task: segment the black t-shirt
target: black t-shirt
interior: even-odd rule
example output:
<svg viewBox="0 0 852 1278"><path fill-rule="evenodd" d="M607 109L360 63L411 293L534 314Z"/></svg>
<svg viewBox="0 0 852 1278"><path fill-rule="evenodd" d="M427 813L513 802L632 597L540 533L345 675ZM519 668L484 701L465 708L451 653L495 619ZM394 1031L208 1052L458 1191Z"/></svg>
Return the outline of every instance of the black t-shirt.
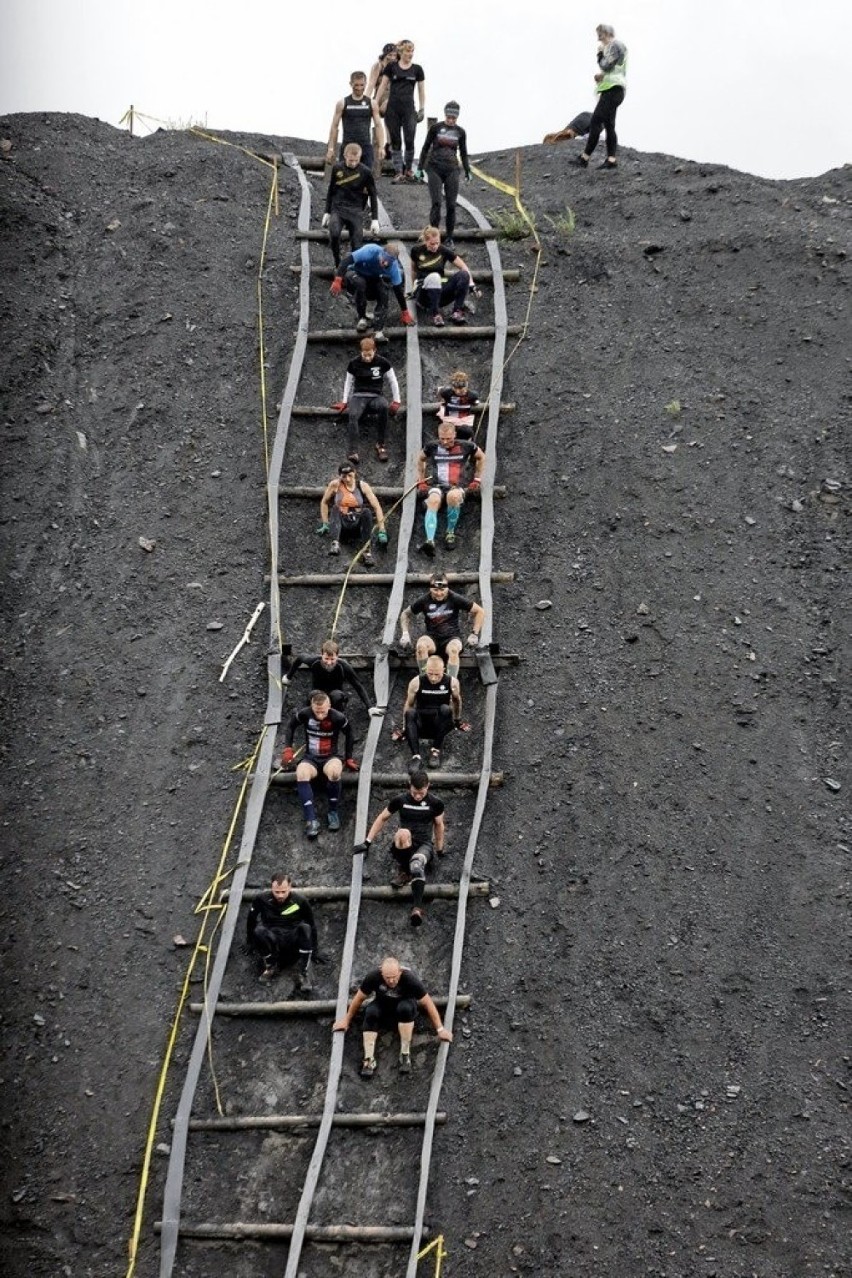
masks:
<svg viewBox="0 0 852 1278"><path fill-rule="evenodd" d="M349 683L353 688L365 706L369 708L370 703L365 690L350 663L340 658L330 670L323 665L321 656L298 655L293 660L286 674L289 679L301 668L307 668L310 673L310 689L329 693L342 690L345 683Z"/></svg>
<svg viewBox="0 0 852 1278"><path fill-rule="evenodd" d="M444 121L438 121L429 128L421 152L419 163L420 168L428 166L443 172L450 171L458 167L458 161L460 156L465 173L469 176L469 165L468 161L465 130L457 124L450 125Z"/></svg>
<svg viewBox="0 0 852 1278"><path fill-rule="evenodd" d="M401 999L412 999L418 1002L426 996L427 990L418 974L412 969L403 966L398 984L392 988L387 986L379 968L371 970L360 983L359 989L364 995L376 994L376 1003L392 1009Z"/></svg>
<svg viewBox="0 0 852 1278"><path fill-rule="evenodd" d="M354 169L341 162L333 166L327 194L325 212L331 212L333 208L344 208L363 212L369 199L373 219L378 217L377 193L373 174L367 167L359 163Z"/></svg>
<svg viewBox="0 0 852 1278"><path fill-rule="evenodd" d="M458 619L461 613L469 613L473 606L471 601L462 594L449 590L443 600L434 600L430 594L420 597L412 603L410 610L413 615L423 614L427 633L438 642L461 636Z"/></svg>
<svg viewBox="0 0 852 1278"><path fill-rule="evenodd" d="M442 244L435 250L428 249L425 244L420 243L411 248L410 255L413 270L418 281L420 281L432 272L444 275L446 263L452 263L457 255L455 249L448 249Z"/></svg>
<svg viewBox="0 0 852 1278"><path fill-rule="evenodd" d="M436 817L441 816L445 809L444 803L427 791L423 799L417 801L410 792L393 797L386 806L392 814L399 814L399 828L410 830L414 843L431 843L433 836L433 823Z"/></svg>
<svg viewBox="0 0 852 1278"><path fill-rule="evenodd" d="M425 81L425 75L422 68L419 64L412 63L409 68L401 68L398 62L392 62L385 67L381 75L390 82L388 105L398 110L412 109L414 104L415 84Z"/></svg>
<svg viewBox="0 0 852 1278"><path fill-rule="evenodd" d="M365 95L358 99L350 94L343 99L344 105L341 118L342 122L342 144L357 143L363 147L370 144L373 106L372 100Z"/></svg>
<svg viewBox="0 0 852 1278"><path fill-rule="evenodd" d="M354 382L353 393L364 394L381 394L385 377L392 367L391 363L383 357L377 355L370 361L366 361L360 355L351 360L347 367L347 373L353 377Z"/></svg>

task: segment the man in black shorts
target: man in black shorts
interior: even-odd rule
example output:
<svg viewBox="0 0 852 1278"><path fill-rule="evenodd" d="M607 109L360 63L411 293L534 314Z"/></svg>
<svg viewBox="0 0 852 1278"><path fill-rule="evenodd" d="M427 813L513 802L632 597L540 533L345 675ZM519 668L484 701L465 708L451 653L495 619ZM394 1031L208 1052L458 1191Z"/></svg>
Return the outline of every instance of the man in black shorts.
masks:
<svg viewBox="0 0 852 1278"><path fill-rule="evenodd" d="M411 1072L411 1045L417 1009L421 1008L429 1019L440 1041L450 1043L453 1038L452 1032L444 1028L440 1014L419 975L412 969L403 966L396 957L387 956L378 967L368 972L353 996L343 1018L333 1024L333 1032L346 1032L363 1004L373 995L364 1012L362 1077L372 1077L376 1069L375 1046L380 1030L397 1028L400 1040L399 1070L402 1074Z"/></svg>
<svg viewBox="0 0 852 1278"><path fill-rule="evenodd" d="M439 511L446 506L446 525L444 544L448 549L456 545L456 529L466 495L479 492L485 460L485 453L473 440L458 440L454 421L447 419L438 425L438 438L425 444L417 459L417 490L425 501L424 524L425 540L418 549L434 558Z"/></svg>
<svg viewBox="0 0 852 1278"><path fill-rule="evenodd" d="M280 968L298 963L297 986L303 992L310 992L312 985L310 974L311 960L317 949L317 933L312 907L306 898L292 890L292 882L289 874L279 873L272 877L270 890L260 894L251 902L247 918L247 946L260 955L264 964L259 978L264 982L274 979Z"/></svg>
<svg viewBox="0 0 852 1278"><path fill-rule="evenodd" d="M339 805L343 767L351 771L358 771L358 765L352 756L353 736L351 725L345 714L332 708L328 694L316 691L312 694L309 706L296 711L291 716L285 735L285 744L281 758L282 767L290 768L296 760L293 743L296 731L301 728L305 732L306 752L296 767L297 791L303 806L306 822L305 832L310 840L319 836L320 823L316 816L312 782L321 771L326 779L328 806L327 822L330 830L337 832L340 828ZM342 733L344 740L344 755L339 753L339 739Z"/></svg>
<svg viewBox="0 0 852 1278"><path fill-rule="evenodd" d="M323 642L320 655L316 656L302 654L294 656L287 671L282 677L282 685L289 685L294 674L303 667L309 671L311 690L328 693L332 708L344 712L348 698L343 686L348 683L355 692L368 712L372 714L376 709L350 663L339 657L339 645L334 639Z"/></svg>
<svg viewBox="0 0 852 1278"><path fill-rule="evenodd" d="M409 919L413 927L419 927L424 921L423 901L427 868L435 857L444 855L444 803L429 793L429 778L423 770L416 770L411 773L408 793L394 797L375 819L363 843L355 848L356 853L367 853L372 843L393 815L399 813L399 827L393 839L392 852L397 867L391 885L402 888L410 880L414 905Z"/></svg>
<svg viewBox="0 0 852 1278"><path fill-rule="evenodd" d="M458 677L462 641L460 633L459 619L462 612L469 615L472 629L466 644L473 648L478 647L486 613L481 605L450 589L445 574L435 572L430 579L428 594L420 597L404 609L400 617L400 648L411 650L412 643L410 631L413 616L423 614L427 633L418 638L415 651L417 663L421 673L425 672L427 658L436 652L447 660L447 673L454 678Z"/></svg>
<svg viewBox="0 0 852 1278"><path fill-rule="evenodd" d="M424 673L416 676L410 681L403 710L404 733L412 755L411 766L422 767L421 736L431 741L427 767L440 768L442 760L442 747L447 734L457 725L461 724L461 696L459 680L448 675L442 657L433 654L427 659Z"/></svg>
<svg viewBox="0 0 852 1278"><path fill-rule="evenodd" d="M329 237L335 268L339 266L341 236L344 226L348 231L351 252L363 245L363 219L365 209L369 201L371 219L370 230L373 235L379 235L378 205L375 181L371 169L361 163L361 147L356 143L350 143L343 149L343 161L333 165L326 198L325 211L322 218L322 227L328 229Z"/></svg>

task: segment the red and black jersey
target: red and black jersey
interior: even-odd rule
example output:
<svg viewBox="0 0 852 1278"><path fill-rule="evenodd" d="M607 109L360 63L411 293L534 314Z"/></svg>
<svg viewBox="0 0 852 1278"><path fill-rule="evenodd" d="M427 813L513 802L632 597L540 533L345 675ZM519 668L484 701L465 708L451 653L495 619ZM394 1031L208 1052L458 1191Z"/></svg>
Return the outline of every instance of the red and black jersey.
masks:
<svg viewBox="0 0 852 1278"><path fill-rule="evenodd" d="M450 590L442 601L436 600L429 594L420 597L411 604L410 609L412 615L423 614L425 623L426 633L438 642L442 643L460 636L460 631L458 618L461 613L469 613L474 605L469 599L457 592Z"/></svg>
<svg viewBox="0 0 852 1278"><path fill-rule="evenodd" d="M331 708L323 719L318 719L314 714L312 707L308 706L292 713L285 737L285 745L292 748L296 732L300 727L304 729L306 741L306 756L322 760L326 760L335 757L351 758L353 751L353 737L351 725L346 715L339 711ZM342 732L344 736L344 751L342 755L339 747L339 737Z"/></svg>
<svg viewBox="0 0 852 1278"><path fill-rule="evenodd" d="M456 439L452 445L446 446L439 441L432 441L423 446L427 464L427 470L441 488L447 488L465 485L465 473L469 462L474 459L478 447L470 440L462 440Z"/></svg>

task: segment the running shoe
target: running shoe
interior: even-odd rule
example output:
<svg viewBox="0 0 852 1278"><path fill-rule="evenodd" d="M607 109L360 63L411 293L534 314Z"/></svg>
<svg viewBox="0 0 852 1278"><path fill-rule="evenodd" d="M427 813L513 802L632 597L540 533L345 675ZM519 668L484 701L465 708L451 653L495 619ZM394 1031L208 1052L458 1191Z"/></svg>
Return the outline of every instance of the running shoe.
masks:
<svg viewBox="0 0 852 1278"><path fill-rule="evenodd" d="M374 1058L364 1058L360 1070L360 1076L364 1078L370 1078L375 1074L377 1067L376 1059Z"/></svg>
<svg viewBox="0 0 852 1278"><path fill-rule="evenodd" d="M317 838L320 832L320 822L316 819L306 821L305 832L307 837L312 840Z"/></svg>
<svg viewBox="0 0 852 1278"><path fill-rule="evenodd" d="M335 832L340 830L341 823L339 813L335 810L331 809L327 815L327 823L329 830Z"/></svg>
<svg viewBox="0 0 852 1278"><path fill-rule="evenodd" d="M416 907L412 909L410 916L410 925L415 928L421 927L424 922L424 915L422 909Z"/></svg>
<svg viewBox="0 0 852 1278"><path fill-rule="evenodd" d="M399 1056L398 1065L398 1069L399 1073L410 1073L412 1068L411 1061L411 1057L409 1052L401 1052Z"/></svg>

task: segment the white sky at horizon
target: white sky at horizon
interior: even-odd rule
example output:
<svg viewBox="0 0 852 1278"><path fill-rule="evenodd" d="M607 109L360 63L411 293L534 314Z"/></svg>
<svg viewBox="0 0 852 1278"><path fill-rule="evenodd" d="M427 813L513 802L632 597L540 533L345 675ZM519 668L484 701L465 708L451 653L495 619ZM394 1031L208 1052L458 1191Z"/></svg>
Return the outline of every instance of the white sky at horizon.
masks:
<svg viewBox="0 0 852 1278"><path fill-rule="evenodd" d="M450 97L460 102L471 155L533 144L594 103L595 25L610 21L629 49L628 94L618 118L619 141L628 148L718 163L776 179L818 175L852 160L852 110L847 82L852 40L852 7L835 0L815 0L806 7L788 0L729 0L690 5L687 0L532 0L519 6L492 0L469 0L445 10L401 0L386 14L349 0L326 0L317 11L250 0L238 6L194 0L6 0L0 61L0 112L74 112L117 125L131 103L145 115L175 124L202 122L211 128L326 141L335 102L346 93L351 70L368 70L385 41L410 37L426 74L427 115L439 115Z"/></svg>

